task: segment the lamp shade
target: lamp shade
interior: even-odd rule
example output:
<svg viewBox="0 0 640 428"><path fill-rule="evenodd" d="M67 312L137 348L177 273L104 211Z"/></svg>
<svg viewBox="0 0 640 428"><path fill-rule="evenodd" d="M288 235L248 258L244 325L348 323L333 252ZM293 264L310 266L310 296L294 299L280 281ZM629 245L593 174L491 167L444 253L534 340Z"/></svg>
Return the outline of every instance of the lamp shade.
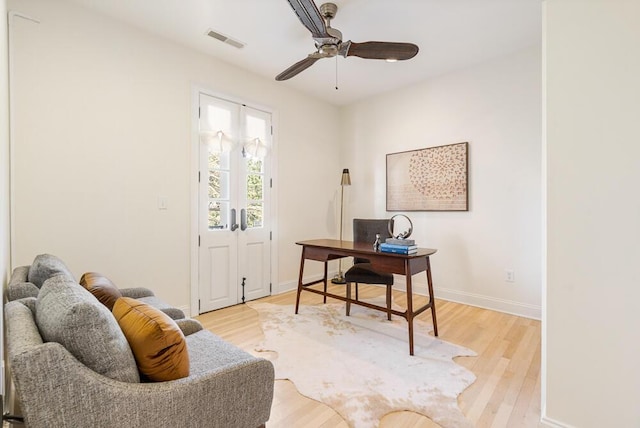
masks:
<svg viewBox="0 0 640 428"><path fill-rule="evenodd" d="M341 186L347 186L351 185L351 181L349 171L349 169L343 169L341 181Z"/></svg>

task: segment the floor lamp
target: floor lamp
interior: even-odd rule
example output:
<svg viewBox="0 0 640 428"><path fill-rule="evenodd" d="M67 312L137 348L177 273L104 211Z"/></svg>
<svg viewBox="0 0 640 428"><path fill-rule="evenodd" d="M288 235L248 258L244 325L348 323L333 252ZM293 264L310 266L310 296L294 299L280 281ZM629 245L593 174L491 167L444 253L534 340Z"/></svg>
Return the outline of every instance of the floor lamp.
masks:
<svg viewBox="0 0 640 428"><path fill-rule="evenodd" d="M350 175L348 169L343 169L341 181L341 203L340 218L339 237L342 242L343 236L343 222L344 200L344 187L351 185ZM341 264L342 259L339 259L339 269L338 273L331 281L332 283L337 284L345 284L346 282L343 275Z"/></svg>

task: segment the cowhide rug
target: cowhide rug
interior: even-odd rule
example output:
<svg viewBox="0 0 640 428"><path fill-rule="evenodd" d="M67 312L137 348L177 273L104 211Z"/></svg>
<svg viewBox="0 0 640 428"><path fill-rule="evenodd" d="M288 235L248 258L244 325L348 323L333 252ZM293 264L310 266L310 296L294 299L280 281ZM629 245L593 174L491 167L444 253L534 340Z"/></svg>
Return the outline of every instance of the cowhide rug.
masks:
<svg viewBox="0 0 640 428"><path fill-rule="evenodd" d="M431 325L418 320L414 321L415 356L409 356L407 322L396 315L390 323L384 313L352 305L351 316L345 317L345 304L301 305L297 316L292 305L276 305L267 303L249 302L249 306L257 310L266 340L256 349L259 353L269 351L276 353L263 355L274 363L276 379L289 379L303 395L327 404L342 416L350 426L358 428L377 427L382 417L389 412L408 410L423 414L444 428L472 427L471 422L464 416L457 403L457 396L475 381L475 374L452 361L455 356L476 356L473 351L438 339L427 334L431 329Z"/></svg>

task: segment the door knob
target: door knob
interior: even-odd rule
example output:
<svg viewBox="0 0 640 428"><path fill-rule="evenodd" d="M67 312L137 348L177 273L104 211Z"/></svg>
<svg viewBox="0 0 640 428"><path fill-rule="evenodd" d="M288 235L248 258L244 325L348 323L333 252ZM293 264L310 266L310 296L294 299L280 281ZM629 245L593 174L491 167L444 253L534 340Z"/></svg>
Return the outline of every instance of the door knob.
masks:
<svg viewBox="0 0 640 428"><path fill-rule="evenodd" d="M243 207L243 209L241 209L241 230L244 231L247 229L247 224L246 211Z"/></svg>
<svg viewBox="0 0 640 428"><path fill-rule="evenodd" d="M236 222L236 209L231 209L231 225L230 229L231 231L235 231L239 226Z"/></svg>

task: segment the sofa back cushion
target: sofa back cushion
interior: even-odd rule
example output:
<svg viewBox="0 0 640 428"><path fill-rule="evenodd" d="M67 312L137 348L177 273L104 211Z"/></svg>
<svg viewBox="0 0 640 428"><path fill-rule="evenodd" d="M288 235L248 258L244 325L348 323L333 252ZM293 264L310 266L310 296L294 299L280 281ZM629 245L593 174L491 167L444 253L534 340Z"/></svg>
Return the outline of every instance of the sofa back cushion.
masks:
<svg viewBox="0 0 640 428"><path fill-rule="evenodd" d="M133 355L125 337L111 312L86 290L66 275L60 274L46 280L36 300L36 323L45 342L59 342L78 360L92 370L107 377L124 382L139 382L139 375Z"/></svg>
<svg viewBox="0 0 640 428"><path fill-rule="evenodd" d="M113 314L125 335L130 345L141 373L151 381L169 381L189 376L190 365L188 352L184 335L182 331L175 322L165 313L149 305L132 298L124 297L117 300L113 308Z"/></svg>
<svg viewBox="0 0 640 428"><path fill-rule="evenodd" d="M67 275L70 279L75 281L75 278L71 272L64 263L58 257L48 254L37 255L29 269L28 276L28 281L40 288L41 288L46 280L55 275L62 274Z"/></svg>
<svg viewBox="0 0 640 428"><path fill-rule="evenodd" d="M120 291L107 277L95 272L88 272L83 274L80 280L80 284L99 300L103 304L111 311L115 302L115 301L122 296Z"/></svg>

